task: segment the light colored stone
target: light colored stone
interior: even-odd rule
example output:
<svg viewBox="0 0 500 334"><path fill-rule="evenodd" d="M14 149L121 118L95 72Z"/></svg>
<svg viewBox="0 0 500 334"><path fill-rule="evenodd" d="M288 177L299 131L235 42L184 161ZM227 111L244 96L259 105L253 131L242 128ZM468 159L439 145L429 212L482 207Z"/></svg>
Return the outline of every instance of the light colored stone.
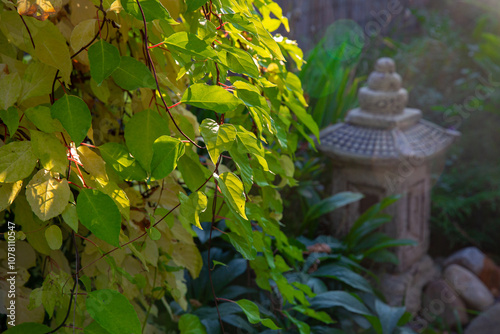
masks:
<svg viewBox="0 0 500 334"><path fill-rule="evenodd" d="M420 313L429 323L434 322L436 318L440 318L448 327L456 327L457 317L455 317L455 312L457 313L458 319L461 325L468 323L469 319L466 309L466 305L455 291L449 286L447 282L441 279L438 279L428 284L424 291L422 301L422 308Z"/></svg>
<svg viewBox="0 0 500 334"><path fill-rule="evenodd" d="M480 279L469 270L456 264L451 264L444 270L443 277L452 288L460 295L467 305L475 310L483 311L489 307L494 303L494 298L492 294Z"/></svg>
<svg viewBox="0 0 500 334"><path fill-rule="evenodd" d="M491 307L474 319L471 322L464 332L466 334L491 334L500 332L500 302Z"/></svg>
<svg viewBox="0 0 500 334"><path fill-rule="evenodd" d="M386 299L387 303L392 306L399 306L404 305L409 313L415 314L421 309L421 296L423 287L429 282L436 279L440 273L430 257L426 255L419 261L413 265L405 272L398 274L382 274L380 281L381 291Z"/></svg>
<svg viewBox="0 0 500 334"><path fill-rule="evenodd" d="M483 267L483 263L485 258L485 254L476 247L467 247L456 252L449 256L444 262L444 267L448 266L452 264L457 264L469 270L477 275L482 271Z"/></svg>

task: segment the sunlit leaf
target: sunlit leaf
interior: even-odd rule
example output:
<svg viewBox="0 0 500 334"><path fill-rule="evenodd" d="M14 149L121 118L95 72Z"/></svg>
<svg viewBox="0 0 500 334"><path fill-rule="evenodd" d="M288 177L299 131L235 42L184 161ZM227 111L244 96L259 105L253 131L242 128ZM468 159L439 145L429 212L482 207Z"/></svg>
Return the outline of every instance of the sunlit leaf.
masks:
<svg viewBox="0 0 500 334"><path fill-rule="evenodd" d="M198 227L199 229L203 229L200 223L199 216L200 213L206 211L208 202L206 195L200 191L192 193L188 196L183 193L179 193L178 196L181 204L180 209L180 214L179 218L186 226L190 226L192 224Z"/></svg>
<svg viewBox="0 0 500 334"><path fill-rule="evenodd" d="M51 329L43 324L31 322L27 322L25 323L19 324L15 326L10 328L6 331L5 330L4 334L24 334L28 333L33 334L44 334L51 331Z"/></svg>
<svg viewBox="0 0 500 334"><path fill-rule="evenodd" d="M30 130L33 152L40 161L45 169L55 172L63 174L67 171L68 163L66 149L55 135L34 130Z"/></svg>
<svg viewBox="0 0 500 334"><path fill-rule="evenodd" d="M121 216L117 206L109 196L95 189L82 189L77 199L77 212L81 223L86 227L97 237L114 246L119 246L119 236L121 228Z"/></svg>
<svg viewBox="0 0 500 334"><path fill-rule="evenodd" d="M176 168L178 159L184 154L184 143L177 139L173 138L169 136L161 136L154 141L153 146L153 155L151 163L151 173L152 179L158 180L163 178L167 176Z"/></svg>
<svg viewBox="0 0 500 334"><path fill-rule="evenodd" d="M208 118L204 119L200 126L200 131L203 137L209 153L211 159L214 164L216 163L220 155L224 151L229 151L235 142L236 136L236 130L234 126L230 124L226 124L220 125L213 120Z"/></svg>
<svg viewBox="0 0 500 334"><path fill-rule="evenodd" d="M24 112L27 118L39 129L47 133L60 132L64 130L59 120L55 119L51 116L51 111L49 107L39 105L35 107L29 108Z"/></svg>
<svg viewBox="0 0 500 334"><path fill-rule="evenodd" d="M12 204L19 193L22 187L23 181L22 180L12 183L8 183L0 184L0 211L2 211L6 209Z"/></svg>
<svg viewBox="0 0 500 334"><path fill-rule="evenodd" d="M5 183L15 182L23 179L30 175L37 163L37 159L32 150L32 146L30 141L24 141L20 142L12 142L4 146L0 147L0 182Z"/></svg>
<svg viewBox="0 0 500 334"><path fill-rule="evenodd" d="M245 203L246 199L244 191L242 182L237 176L229 172L227 172L220 175L214 174L214 178L216 178L219 186L227 202L232 210L237 214L246 220L247 218L245 211Z"/></svg>
<svg viewBox="0 0 500 334"><path fill-rule="evenodd" d="M181 102L200 108L203 108L215 111L219 113L224 113L236 109L241 102L235 96L219 86L202 84L195 84L188 87L183 96Z"/></svg>
<svg viewBox="0 0 500 334"><path fill-rule="evenodd" d="M217 59L217 54L209 44L203 40L200 39L195 35L185 31L181 31L171 35L165 40L165 44L171 49L176 52L193 56L197 56L206 59Z"/></svg>
<svg viewBox="0 0 500 334"><path fill-rule="evenodd" d="M58 180L53 177L51 172L43 169L36 173L26 187L26 197L34 213L37 215L40 220L45 221L57 216L61 214L65 209L70 198L70 189L66 179Z"/></svg>
<svg viewBox="0 0 500 334"><path fill-rule="evenodd" d="M153 0L139 0L146 22L149 22L156 19L164 20L171 24L175 25L179 23L172 19L168 11L159 1ZM137 19L141 21L143 20L142 14L140 9L135 0L121 0L121 4L126 12L132 15Z"/></svg>
<svg viewBox="0 0 500 334"><path fill-rule="evenodd" d="M129 181L134 180L143 181L147 178L147 174L145 170L141 167L135 158L131 157L127 149L124 145L117 143L107 143L99 147L100 152L107 165L111 166L115 172L125 180Z"/></svg>

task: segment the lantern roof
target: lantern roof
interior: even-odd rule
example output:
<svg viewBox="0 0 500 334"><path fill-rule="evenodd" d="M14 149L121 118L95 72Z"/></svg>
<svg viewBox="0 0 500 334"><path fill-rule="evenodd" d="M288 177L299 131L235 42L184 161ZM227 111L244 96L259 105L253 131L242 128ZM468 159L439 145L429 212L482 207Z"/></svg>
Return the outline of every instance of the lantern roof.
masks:
<svg viewBox="0 0 500 334"><path fill-rule="evenodd" d="M374 72L370 74L366 87L361 88L358 93L359 107L348 112L345 122L330 126L320 132L320 141L319 150L336 158L352 160L359 160L370 163L398 161L402 158L412 157L422 159L428 159L445 151L461 133L445 129L422 119L422 112L417 109L407 108L408 96L407 90L402 87L402 79L396 71L394 61L390 58L380 58L376 63Z"/></svg>

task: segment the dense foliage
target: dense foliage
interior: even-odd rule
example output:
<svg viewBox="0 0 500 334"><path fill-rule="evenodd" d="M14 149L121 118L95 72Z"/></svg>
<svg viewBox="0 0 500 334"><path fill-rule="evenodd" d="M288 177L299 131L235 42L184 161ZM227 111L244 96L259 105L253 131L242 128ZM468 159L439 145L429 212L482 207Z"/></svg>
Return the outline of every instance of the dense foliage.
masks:
<svg viewBox="0 0 500 334"><path fill-rule="evenodd" d="M343 242L328 237L289 239L282 230L283 203L279 190L296 185L294 160L299 139L314 144L309 134L318 135L318 127L307 111L299 77L287 70L287 63L300 70L303 64L302 53L293 41L269 33L289 24L279 8L272 0L137 0L95 1L81 0L33 2L22 0L15 3L3 1L0 19L0 116L4 130L0 150L0 206L5 240L15 234L16 284L16 325L6 333L114 333L263 333L332 333L344 328L379 333L399 332L405 309L390 307L381 301L366 278L370 274L360 263L383 254L391 261L387 248L408 242L396 242L373 232L391 218L379 212L394 200L378 204L359 219L351 235ZM345 193L319 203L305 218L308 223L332 209L360 199L358 194ZM2 265L7 264L7 241L0 241ZM6 291L7 282L1 279L2 290Z"/></svg>

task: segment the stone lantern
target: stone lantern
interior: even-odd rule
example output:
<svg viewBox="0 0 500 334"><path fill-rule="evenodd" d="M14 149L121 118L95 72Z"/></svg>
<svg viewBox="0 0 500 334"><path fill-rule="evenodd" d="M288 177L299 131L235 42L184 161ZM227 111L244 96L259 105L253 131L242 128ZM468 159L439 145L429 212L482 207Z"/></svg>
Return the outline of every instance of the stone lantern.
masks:
<svg viewBox="0 0 500 334"><path fill-rule="evenodd" d="M333 192L350 191L364 193L364 198L360 201L333 212L332 233L338 237L345 235L359 215L371 206L389 195L399 194L403 197L385 210L393 217L392 221L383 226L383 232L394 238L414 239L419 245L415 246L396 247L395 251L400 263L396 270L402 272L408 269L426 254L429 243L429 228L431 169L436 162L444 161L443 156L447 149L460 134L455 131L447 130L422 119L421 110L406 108L409 93L403 88L400 75L396 73L394 61L389 58L381 58L376 63L375 70L368 78L367 86L360 89L358 95L360 107L349 112L344 122L330 126L321 132L319 150L333 159Z"/></svg>

